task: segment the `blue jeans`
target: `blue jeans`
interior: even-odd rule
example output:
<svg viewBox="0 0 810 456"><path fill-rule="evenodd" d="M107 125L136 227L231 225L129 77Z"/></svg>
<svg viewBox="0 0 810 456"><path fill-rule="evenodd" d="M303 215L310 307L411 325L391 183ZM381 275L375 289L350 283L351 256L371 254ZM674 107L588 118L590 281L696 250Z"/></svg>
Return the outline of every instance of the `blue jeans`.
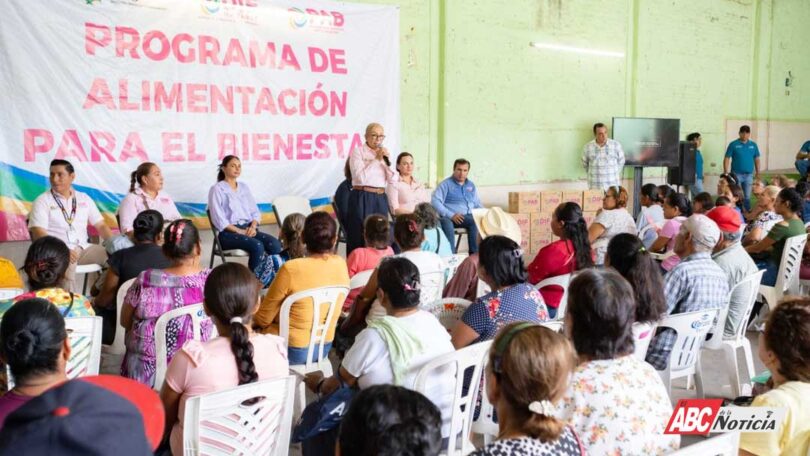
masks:
<svg viewBox="0 0 810 456"><path fill-rule="evenodd" d="M264 254L279 254L282 249L280 242L274 236L257 231L256 235L253 237L226 231L219 232L219 240L223 250L240 249L249 253L249 267L253 272L260 265ZM245 229L249 225L235 225L241 229Z"/></svg>
<svg viewBox="0 0 810 456"><path fill-rule="evenodd" d="M753 173L738 173L737 176L744 193L744 206L747 211L750 211L750 199L753 181Z"/></svg>
<svg viewBox="0 0 810 456"><path fill-rule="evenodd" d="M453 253L457 253L455 247L455 241L454 228L458 227L467 229L468 237L468 248L470 254L477 253L478 249L477 240L478 233L472 214L466 214L462 223L457 224L449 217L441 217L440 222L442 230L452 245Z"/></svg>
<svg viewBox="0 0 810 456"><path fill-rule="evenodd" d="M288 360L290 365L301 365L306 364L306 359L308 348L304 348L288 347ZM315 362L319 361L318 356L320 344L316 344L314 348L312 359L311 361ZM333 343L329 342L324 347L324 357L327 357Z"/></svg>
<svg viewBox="0 0 810 456"><path fill-rule="evenodd" d="M693 199L696 195L704 192L703 182L703 178L696 178L695 184L691 185L690 188L691 196Z"/></svg>
<svg viewBox="0 0 810 456"><path fill-rule="evenodd" d="M757 267L761 270L764 268L765 272L762 277L761 282L762 285L771 286L775 286L777 280L778 272L779 265L773 263L769 260L761 260L756 262Z"/></svg>
<svg viewBox="0 0 810 456"><path fill-rule="evenodd" d="M795 166L797 170L798 170L800 174L802 179L803 179L807 176L808 170L809 168L810 170L810 159L804 159L800 160L796 160L795 162Z"/></svg>

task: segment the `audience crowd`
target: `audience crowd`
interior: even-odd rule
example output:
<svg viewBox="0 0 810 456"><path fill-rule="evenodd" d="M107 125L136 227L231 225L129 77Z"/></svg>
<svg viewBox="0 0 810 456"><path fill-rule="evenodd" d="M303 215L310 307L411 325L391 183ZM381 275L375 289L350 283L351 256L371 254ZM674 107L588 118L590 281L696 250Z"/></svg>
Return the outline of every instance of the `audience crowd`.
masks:
<svg viewBox="0 0 810 456"><path fill-rule="evenodd" d="M628 209L629 195L598 155L622 150L598 123L583 156L590 183L604 190L603 206L589 227L578 203L564 202L553 210L550 227L556 239L536 252L523 251L520 226L500 208L484 208L474 183L469 178L470 162L460 158L432 195L414 176L414 156L401 152L392 171L381 125L370 124L364 146L351 152L334 205L336 218L326 212L294 213L281 220L279 239L259 230L261 215L248 185L240 180L241 160L234 156L224 156L209 195L209 217L222 248L247 251L247 265L232 261L211 269L201 266L203 247L196 221L182 217L163 187L161 169L153 163L142 163L132 174L131 186L119 209L121 235L114 235L88 196L73 189L74 169L68 161L53 160L50 172L51 189L35 200L29 224L33 240L19 275L9 261L0 258L0 286L21 291L0 301L0 450L25 448L37 417L74 413L61 406L97 398L98 417L109 416L108 404L120 404L120 441L161 454L184 454L185 406L192 397L289 375L309 362L333 362L335 373L308 372L300 379L320 400L350 391L351 403L335 417L328 443L341 455L437 455L452 441L465 442L470 436L450 434L459 379L464 378L464 393L486 398L494 408L499 430L494 440L473 451L475 455L667 454L680 448L680 437L664 432L674 407L662 377L679 334L670 328L653 329L670 316L703 310L725 309L724 333L707 337L732 338L755 317L764 322L757 354L769 372L768 391L754 397L752 405L784 408L787 416L774 432L742 433L740 454L804 454L810 442L810 299L796 298L757 306L748 321L750 291L736 285L763 270L762 285L774 286L789 240L804 235L810 204L810 185L775 177L769 186L760 178L758 155L749 163L743 153L753 146L745 130L729 148L715 198L703 190L702 169L691 198L664 185L645 184L640 193L641 210L635 220ZM102 316L104 344L112 344L117 331L124 331L125 351L119 374L146 390L140 400L102 376L69 380L72 355L70 318ZM432 361L480 343L488 343L481 389L449 364L432 371L417 393L419 371ZM96 263L106 267L90 297L75 291L75 266ZM202 304L200 334L190 316L173 318L158 335L158 320L169 312ZM333 311L298 293L325 287L337 290ZM557 285L535 288L542 280L569 274L572 278L566 290ZM87 226L94 226L107 248L88 242ZM467 235L467 255L457 255L455 241L460 234ZM347 236L347 259L336 252L341 232ZM466 305L435 304L441 297L467 299ZM166 360L158 360L158 343L165 343ZM44 427L63 425L42 417ZM451 308L457 317L450 322L444 317ZM48 443L66 445L64 436ZM699 148L700 134L689 137Z"/></svg>

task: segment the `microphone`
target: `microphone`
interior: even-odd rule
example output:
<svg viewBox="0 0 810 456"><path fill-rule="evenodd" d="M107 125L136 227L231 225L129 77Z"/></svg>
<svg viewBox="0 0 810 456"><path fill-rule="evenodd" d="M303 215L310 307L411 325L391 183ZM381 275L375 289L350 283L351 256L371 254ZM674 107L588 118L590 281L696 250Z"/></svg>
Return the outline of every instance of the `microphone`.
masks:
<svg viewBox="0 0 810 456"><path fill-rule="evenodd" d="M387 155L383 155L383 161L385 162L386 166L390 167L391 164L388 156Z"/></svg>

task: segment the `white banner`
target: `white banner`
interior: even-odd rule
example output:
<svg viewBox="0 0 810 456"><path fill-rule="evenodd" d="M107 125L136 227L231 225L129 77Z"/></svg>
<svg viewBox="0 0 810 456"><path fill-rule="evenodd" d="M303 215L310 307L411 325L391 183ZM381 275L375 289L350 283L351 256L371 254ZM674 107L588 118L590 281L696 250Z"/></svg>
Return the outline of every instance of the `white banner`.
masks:
<svg viewBox="0 0 810 456"><path fill-rule="evenodd" d="M0 20L0 177L1 240L28 238L23 222L31 201L47 187L48 163L55 158L69 159L76 167L76 187L89 193L109 218L129 188L130 174L142 161L153 161L162 167L166 190L185 216L203 217L209 187L215 183L216 167L223 155L235 154L242 159L242 180L247 181L265 213L274 198L281 195L305 195L317 205L325 204L343 178L342 168L350 148L363 142L364 127L371 121L386 126L386 145L393 155L399 150L399 12L397 7L320 1L248 0L6 0Z"/></svg>

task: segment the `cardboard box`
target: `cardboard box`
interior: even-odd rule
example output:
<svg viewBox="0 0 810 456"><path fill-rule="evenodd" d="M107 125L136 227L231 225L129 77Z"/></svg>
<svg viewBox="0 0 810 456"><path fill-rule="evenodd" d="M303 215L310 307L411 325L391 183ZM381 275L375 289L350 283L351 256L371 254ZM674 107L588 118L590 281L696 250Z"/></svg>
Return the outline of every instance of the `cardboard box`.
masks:
<svg viewBox="0 0 810 456"><path fill-rule="evenodd" d="M583 212L593 212L597 211L602 208L602 203L604 196L604 192L600 190L588 190L583 192L583 202L582 206Z"/></svg>
<svg viewBox="0 0 810 456"><path fill-rule="evenodd" d="M538 192L509 192L508 199L508 213L526 213L539 212L541 207L540 197Z"/></svg>
<svg viewBox="0 0 810 456"><path fill-rule="evenodd" d="M596 212L583 212L583 217L587 226L590 227L596 217Z"/></svg>
<svg viewBox="0 0 810 456"><path fill-rule="evenodd" d="M514 219L520 228L521 232L521 237L527 241L527 244L530 236L530 214L526 213L510 213L509 215Z"/></svg>
<svg viewBox="0 0 810 456"><path fill-rule="evenodd" d="M530 233L533 237L536 234L549 234L552 232L550 223L551 225L552 213L543 212L541 213L531 213L531 226Z"/></svg>
<svg viewBox="0 0 810 456"><path fill-rule="evenodd" d="M541 212L545 212L550 213L554 211L559 205L562 201L562 192L558 191L540 191L541 208Z"/></svg>
<svg viewBox="0 0 810 456"><path fill-rule="evenodd" d="M534 258L539 250L549 244L553 241L553 234L550 232L546 233L533 233L531 237L529 249L527 256Z"/></svg>
<svg viewBox="0 0 810 456"><path fill-rule="evenodd" d="M564 203L569 202L573 202L577 204L582 208L583 202L583 191L562 191L562 202Z"/></svg>

